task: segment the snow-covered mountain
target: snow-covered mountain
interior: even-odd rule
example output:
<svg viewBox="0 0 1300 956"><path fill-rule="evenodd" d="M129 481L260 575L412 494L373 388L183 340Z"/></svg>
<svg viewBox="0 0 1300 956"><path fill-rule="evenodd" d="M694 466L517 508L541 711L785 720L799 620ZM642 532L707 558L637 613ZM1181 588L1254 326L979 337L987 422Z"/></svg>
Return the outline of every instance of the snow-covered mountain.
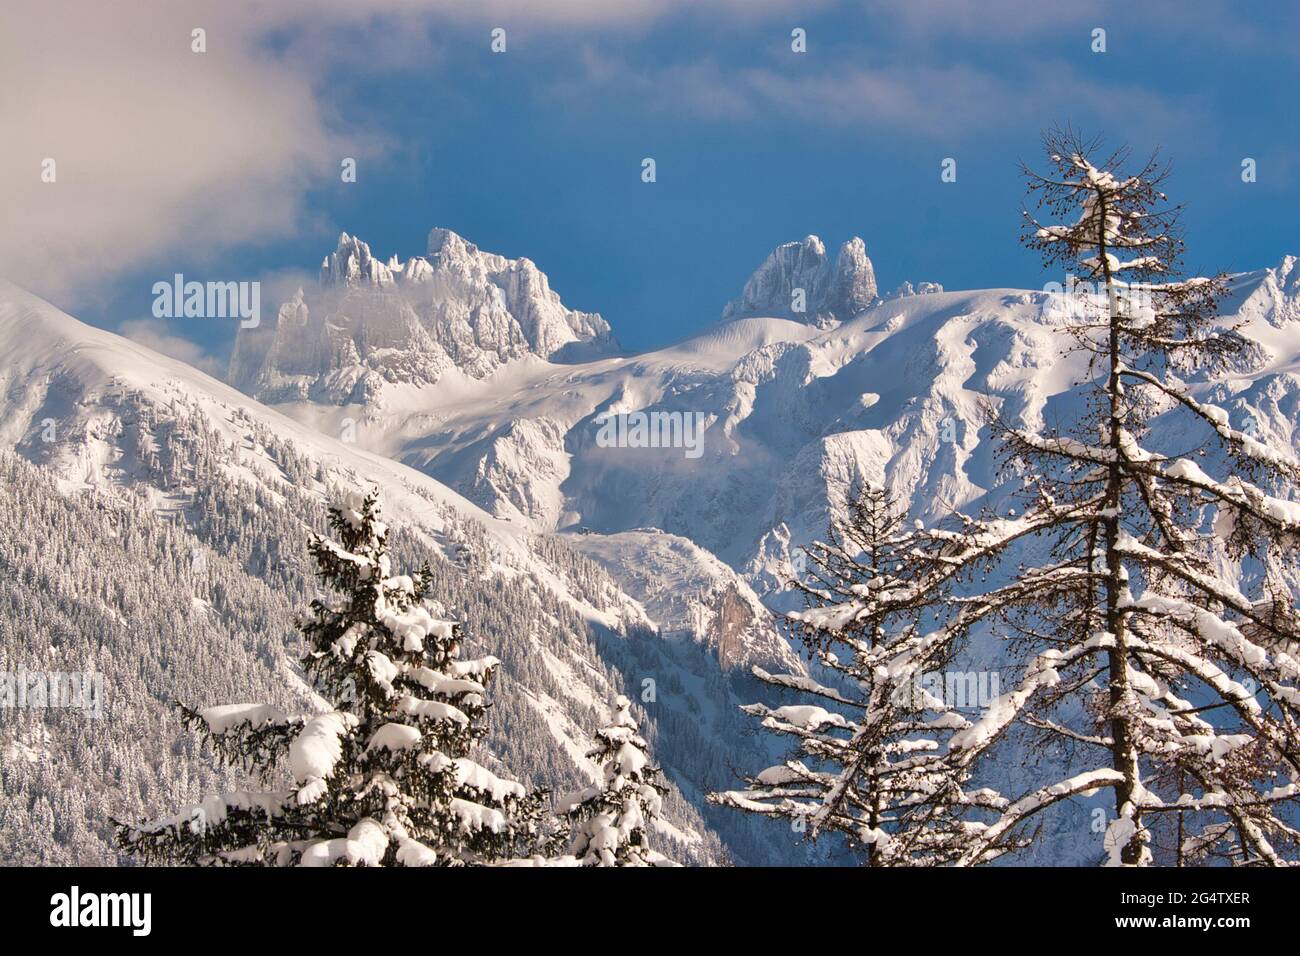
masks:
<svg viewBox="0 0 1300 956"><path fill-rule="evenodd" d="M271 401L307 398L336 404L354 401L376 402L385 383L436 384L451 368L478 379L502 365L529 355L553 361L618 351L608 324L597 314L567 309L534 262L486 253L450 230L437 228L429 233L426 255L379 261L366 243L343 232L335 251L322 261L320 286L308 295L302 290L280 308L274 321L241 330L231 364L229 381L259 398Z"/></svg>
<svg viewBox="0 0 1300 956"><path fill-rule="evenodd" d="M87 326L11 284L0 283L0 458L17 477L4 516L20 528L23 508L56 516L0 553L6 582L0 651L12 665L112 668L106 707L117 766L105 764L102 780L74 758L103 727L64 712L29 712L0 728L0 753L36 755L6 777L7 791L26 794L36 808L40 791L84 820L78 860L111 860L104 841L107 815L143 817L196 798L210 771L166 779L159 747L189 753L186 734L168 714L171 699L201 704L262 697L302 706L312 700L299 676L292 616L316 590L305 557L306 532L322 528L323 507L348 487L377 485L401 565L434 564L436 593L457 605L475 650L498 655L505 665L492 693L490 750L509 770L561 791L590 781L596 770L584 756L616 689L624 689L645 712L645 732L673 784L664 847L689 862L718 859L720 834L740 860L786 859L802 851L704 803L704 794L730 778L740 721L735 707L752 695L746 665L800 666L735 573L688 549L661 562L700 590L695 600L718 611L685 629L678 608L663 609L560 540L489 514L427 475L306 426L185 365L114 334ZM44 603L67 608L82 624L28 621L22 609ZM41 829L43 816L34 809L13 827ZM82 570L64 569L54 559L70 548ZM71 782L90 779L89 798L75 796ZM69 529L84 526L76 541L62 541ZM48 849L48 860L70 852L65 846ZM758 760L763 741L744 742ZM214 663L209 656L217 645L228 648Z"/></svg>
<svg viewBox="0 0 1300 956"><path fill-rule="evenodd" d="M602 565L671 628L673 621L721 622L724 636L736 614L716 612L718 586L700 583L711 567L732 612L752 601L779 613L797 600L781 583L801 573L801 546L821 537L851 489L866 482L886 482L918 519L941 520L954 509L1011 508L1017 480L1001 473L989 416L1035 430L1071 423L1085 406L1086 357L1063 330L1082 307L1099 308L1077 295L1009 288L956 292L906 287L847 318L835 315L817 325L780 316L733 317L666 349L563 366L528 357L485 376L449 375L435 387L386 387L382 402L334 407L305 403L282 406L286 412L329 432L353 423L358 442L438 478L496 516L542 531L557 531ZM1235 426L1279 447L1300 447L1300 270L1289 256L1272 268L1234 276L1220 316L1253 343L1240 365L1223 373L1185 372L1190 393L1224 409ZM1096 863L1086 801L1073 803L1047 821L1044 836L1026 863ZM648 441L606 441L610 420L671 423L699 419L705 426L699 448ZM972 635L961 673L997 675L1005 686L1015 679L999 634L983 629ZM1192 418L1176 410L1158 420L1150 444L1179 457L1205 445L1208 437ZM1010 745L989 785L1019 793L1027 764L1046 761L1054 775L1069 769L1069 754L1021 752ZM1221 574L1249 590L1259 584L1259 567L1238 566L1219 554ZM1033 541L1007 563L1040 558ZM1232 471L1226 462L1206 462L1223 474ZM674 565L688 555L694 568Z"/></svg>
<svg viewBox="0 0 1300 956"><path fill-rule="evenodd" d="M759 595L769 594L800 545L821 534L850 487L867 480L887 480L921 518L937 518L953 508L978 507L998 482L988 412L1034 427L1071 417L1085 361L1059 330L1076 297L1012 288L947 293L927 284L878 301L860 241L850 240L831 269L820 240L813 236L774 251L724 314L730 316L785 303L788 289L805 282L820 305L845 301L829 294L846 274L858 278L852 309L829 309L830 328L776 315L729 318L692 338L653 352L559 365L528 355L483 375L451 370L436 384L386 383L372 401L284 403L283 411L328 433L350 432L361 446L432 475L492 514L540 531L583 529L608 536L650 527L685 538L744 577ZM1222 314L1256 343L1251 365L1196 389L1242 393L1226 404L1280 441L1292 442L1291 420L1269 397L1296 389L1290 364L1300 353L1296 264L1290 256L1276 267L1236 276ZM698 416L705 427L698 458L682 447L633 447L602 441L602 422L639 415L671 424Z"/></svg>
<svg viewBox="0 0 1300 956"><path fill-rule="evenodd" d="M450 570L472 554L485 555L447 580L468 594L493 651L507 661L503 684L528 706L496 715L506 758L529 756L541 781L580 776L586 735L609 688L648 686L647 731L678 790L673 819L681 844L709 857L715 831L741 860L791 859L792 835L700 812L705 790L732 781L735 770L765 767L763 755L732 752L769 744L742 733L734 705L760 695L744 676L750 666L798 667L772 621L791 598L777 583L799 569L799 546L819 536L856 483L885 480L920 519L995 502L1015 489L998 472L988 414L1035 428L1069 420L1079 411L1085 367L1061 329L1077 298L1010 288L947 293L929 283L880 299L863 243L851 239L832 263L815 237L777 249L718 323L683 341L640 355L620 355L603 320L564 309L529 262L488 256L453 234L434 230L428 258L383 264L348 236L323 267L321 287L283 306L277 323L240 335L230 379L275 409L123 339L87 327L10 286L1 287L0 441L71 491L92 488L168 519L198 547L221 548L197 502L213 487L255 487L264 514L302 529L334 486L361 479L377 481L399 526L411 528L413 555L441 554ZM1235 276L1221 314L1255 345L1244 363L1224 374L1188 373L1189 386L1267 444L1300 447L1300 267L1289 256L1275 267ZM1205 441L1176 412L1158 423L1154 443L1183 455ZM242 573L265 577L301 544L285 532L268 553L250 553ZM1067 824L1039 862L1060 861L1075 837ZM51 753L37 735L1 742L15 753ZM995 642L975 642L972 666L998 667ZM789 309L795 288L806 291L807 312Z"/></svg>

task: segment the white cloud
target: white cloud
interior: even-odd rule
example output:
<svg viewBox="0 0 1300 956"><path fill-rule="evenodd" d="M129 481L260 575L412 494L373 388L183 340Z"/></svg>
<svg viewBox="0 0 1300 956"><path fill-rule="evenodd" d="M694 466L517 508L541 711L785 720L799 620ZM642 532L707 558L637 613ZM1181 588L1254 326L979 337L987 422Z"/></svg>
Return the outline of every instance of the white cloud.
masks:
<svg viewBox="0 0 1300 956"><path fill-rule="evenodd" d="M263 320L271 317L279 305L290 300L299 289L309 293L317 286L319 279L319 272L293 268L264 273L257 278L261 285L261 299L263 307Z"/></svg>
<svg viewBox="0 0 1300 956"><path fill-rule="evenodd" d="M1077 8L1055 6L1032 15L1010 11L1010 0L992 0L994 7L957 0L923 4L862 0L840 4L847 15L873 16L901 33L895 64L857 64L842 51L805 73L703 62L638 69L624 60L607 63L587 52L584 71L571 69L586 43L605 42L615 30L637 32L667 17L708 19L720 25L790 20L792 7L781 0L588 0L315 0L86 3L82 0L45 0L8 15L0 36L0 273L69 307L79 307L105 280L142 268L169 275L179 252L187 262L299 232L307 218L306 193L336 181L342 156L372 159L391 147L368 115L336 116L330 87L336 79L438 61L440 44L464 41L466 30L504 24L517 44L546 38L583 102L601 89L673 110L684 108L706 117L748 119L772 111L825 124L874 122L893 127L948 132L1001 121L1008 103L1051 106L1041 89L1010 88L998 75L908 55L926 46L911 32L995 30L1000 21L1038 32L1063 18L1082 24ZM1044 77L1042 88L1068 97L1069 74ZM207 53L191 53L191 29L206 29ZM56 162L57 183L40 181L44 159ZM802 14L831 4L799 5Z"/></svg>
<svg viewBox="0 0 1300 956"><path fill-rule="evenodd" d="M45 0L8 13L0 37L0 118L5 138L0 153L0 273L35 291L76 307L104 280L139 267L168 272L170 251L181 249L190 261L237 245L291 235L303 224L305 191L335 180L342 156L375 156L387 145L365 116L334 117L327 104L331 68L343 75L427 62L435 50L429 27L434 23L481 24L502 24L522 30L637 26L693 6L686 0L507 0L307 0L97 3L80 0ZM722 0L709 15L729 17L760 15L780 6L776 0ZM191 30L206 29L207 53L191 52ZM55 160L56 183L42 182L42 162Z"/></svg>
<svg viewBox="0 0 1300 956"><path fill-rule="evenodd" d="M577 54L578 72L550 85L548 93L580 107L592 103L595 91L676 115L687 113L709 120L746 122L765 117L812 127L857 127L872 131L901 131L935 140L953 139L975 132L999 132L1021 123L1049 123L1055 120L1102 121L1118 130L1137 117L1142 132L1167 134L1191 124L1197 112L1197 104L1128 85L1099 81L1061 63L1037 62L1023 65L1019 79L968 64L928 63L918 57L898 56L895 62L865 66L848 53L797 71L771 66L731 67L710 59L664 66L639 65L607 56L590 45Z"/></svg>
<svg viewBox="0 0 1300 956"><path fill-rule="evenodd" d="M170 5L148 6L48 2L26 7L21 22L7 22L0 45L0 108L6 142L0 153L0 205L6 210L0 240L0 260L8 277L44 293L70 294L126 268L156 261L165 269L167 251L183 245L188 255L204 255L233 243L283 234L296 227L304 186L336 165L346 143L326 129L307 76L260 48L256 37L230 18L208 17ZM191 53L191 30L202 23L207 30L207 53ZM42 163L48 156L57 164L54 184L41 181Z"/></svg>

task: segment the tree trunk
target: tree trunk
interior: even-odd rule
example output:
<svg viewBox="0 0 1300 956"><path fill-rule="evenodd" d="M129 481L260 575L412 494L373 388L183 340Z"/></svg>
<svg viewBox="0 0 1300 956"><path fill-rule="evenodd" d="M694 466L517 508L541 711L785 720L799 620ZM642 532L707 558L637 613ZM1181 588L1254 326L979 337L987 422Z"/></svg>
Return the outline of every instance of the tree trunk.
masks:
<svg viewBox="0 0 1300 956"><path fill-rule="evenodd" d="M1123 498L1124 472L1121 463L1121 368L1118 297L1108 259L1106 232L1108 205L1105 195L1098 190L1098 253L1105 279L1109 322L1107 399L1109 404L1109 442L1114 458L1108 467L1105 517L1102 523L1106 565L1105 585L1106 627L1116 643L1108 652L1108 677L1112 767L1124 776L1115 789L1117 818L1124 815L1126 806L1133 805L1132 818L1139 827L1121 852L1122 863L1136 866L1142 859L1143 840L1140 834L1140 816L1134 799L1141 779L1129 717L1122 711L1128 694L1127 664L1128 653L1124 616L1118 605L1126 591L1122 558L1117 549L1120 530L1120 512Z"/></svg>

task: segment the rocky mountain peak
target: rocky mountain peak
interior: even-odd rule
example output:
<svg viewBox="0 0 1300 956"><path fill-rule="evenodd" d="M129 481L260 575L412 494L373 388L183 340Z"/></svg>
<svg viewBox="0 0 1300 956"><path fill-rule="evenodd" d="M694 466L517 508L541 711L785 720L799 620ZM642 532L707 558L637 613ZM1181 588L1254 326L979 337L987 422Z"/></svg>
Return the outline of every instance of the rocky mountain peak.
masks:
<svg viewBox="0 0 1300 956"><path fill-rule="evenodd" d="M433 384L455 368L471 378L482 378L505 363L531 356L558 362L607 354L620 348L601 315L567 308L531 259L511 259L483 251L448 228L435 228L429 233L425 256L377 258L363 240L343 231L333 252L322 260L319 288L284 305L273 323L239 332L229 374L231 383L266 401L311 399L336 404L379 401L385 383Z"/></svg>
<svg viewBox="0 0 1300 956"><path fill-rule="evenodd" d="M324 258L321 268L321 283L327 285L366 285L375 286L390 285L394 282L392 263L396 263L396 256L387 266L372 255L368 244L342 231L334 252Z"/></svg>
<svg viewBox="0 0 1300 956"><path fill-rule="evenodd" d="M478 247L450 229L442 227L435 227L429 233L426 247L428 256L432 259L436 257L459 258L479 255Z"/></svg>
<svg viewBox="0 0 1300 956"><path fill-rule="evenodd" d="M834 258L828 256L825 245L819 237L810 234L802 240L779 245L764 261L746 283L740 296L726 305L721 320L760 316L782 317L820 326L843 322L871 306L878 297L873 265L867 255L864 240L855 236L842 244Z"/></svg>

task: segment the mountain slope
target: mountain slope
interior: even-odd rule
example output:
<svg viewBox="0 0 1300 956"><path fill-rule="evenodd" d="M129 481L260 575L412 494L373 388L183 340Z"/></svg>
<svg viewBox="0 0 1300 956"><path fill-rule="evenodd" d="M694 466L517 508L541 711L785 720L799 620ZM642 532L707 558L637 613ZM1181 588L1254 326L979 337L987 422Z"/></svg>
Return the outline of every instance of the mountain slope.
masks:
<svg viewBox="0 0 1300 956"><path fill-rule="evenodd" d="M646 678L662 688L703 677L711 682L706 708L727 716L748 693L742 676L728 677L707 642L681 648L661 638L655 620L599 566L563 545L493 517L427 476L301 425L199 372L112 334L86 326L6 282L0 285L0 450L16 453L25 489L5 502L6 518L20 528L25 497L66 516L54 525L86 524L85 545L108 573L94 613L130 624L127 628L69 632L79 650L88 641L127 663L107 691L114 718L159 729L142 738L116 727L130 767L157 766L160 746L186 747L167 707L175 695L202 704L264 695L300 705L311 700L296 672L296 640L287 620L316 590L304 559L306 532L322 528L324 504L346 487L375 483L392 527L397 564L409 567L429 560L435 571L434 591L464 615L475 648L503 658L503 673L494 688L489 748L508 770L559 790L586 783L595 771L584 756L611 694L623 687L644 709L646 733L673 783L664 848L689 861L715 860L722 851L716 833L700 816L704 791L721 783L732 748L724 739L692 739L687 750L666 727L686 722L702 701L637 693ZM34 769L19 782L6 767L6 791L35 794L51 777L74 781L87 729L62 712L32 712L0 739L3 754L38 754ZM152 535L157 543L132 552L135 566L156 564L163 600L149 602L144 581L114 594L112 570L124 560L89 516L101 511L132 538ZM33 600L74 601L78 579L49 564L59 552L40 544L23 551L40 576L25 582ZM138 810L142 802L94 779L90 790L104 795L81 815L100 828L83 839L82 860L112 858L103 843L105 814ZM792 851L710 809L737 858L758 861ZM250 653L233 657L210 683L191 670L192 643L206 633L208 642L248 643ZM214 780L204 771L144 802L153 814ZM34 639L33 624L5 620L3 649L11 660ZM234 592L253 594L254 615L228 613ZM149 665L159 652L172 661L161 673ZM155 651L131 650L146 632ZM186 618L161 617L175 600Z"/></svg>

